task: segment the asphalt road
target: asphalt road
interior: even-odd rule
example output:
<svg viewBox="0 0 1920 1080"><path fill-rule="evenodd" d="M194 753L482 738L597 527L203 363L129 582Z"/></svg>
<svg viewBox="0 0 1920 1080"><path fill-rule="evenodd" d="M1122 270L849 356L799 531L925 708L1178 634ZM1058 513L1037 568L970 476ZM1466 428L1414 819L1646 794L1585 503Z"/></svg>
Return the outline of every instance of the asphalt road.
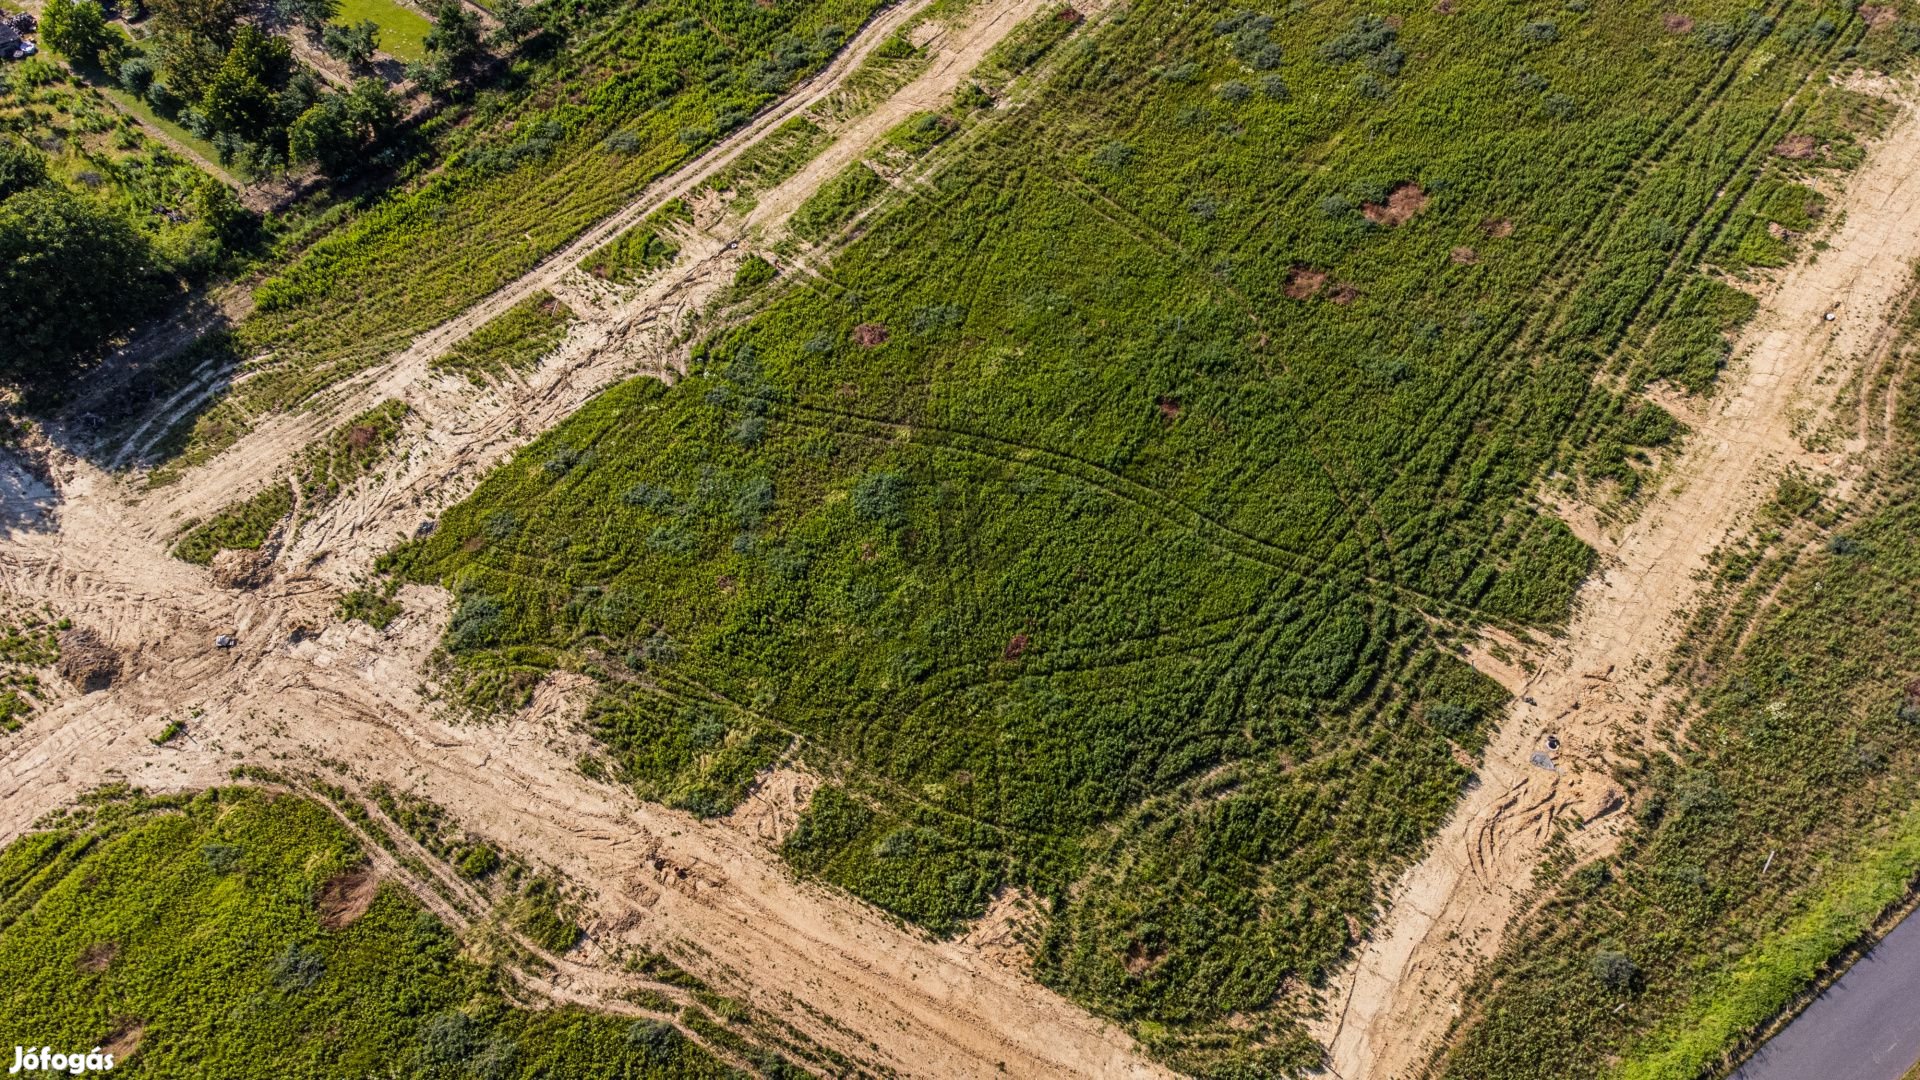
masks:
<svg viewBox="0 0 1920 1080"><path fill-rule="evenodd" d="M1899 1080L1920 1058L1920 918L1907 918L1736 1072L1729 1080Z"/></svg>

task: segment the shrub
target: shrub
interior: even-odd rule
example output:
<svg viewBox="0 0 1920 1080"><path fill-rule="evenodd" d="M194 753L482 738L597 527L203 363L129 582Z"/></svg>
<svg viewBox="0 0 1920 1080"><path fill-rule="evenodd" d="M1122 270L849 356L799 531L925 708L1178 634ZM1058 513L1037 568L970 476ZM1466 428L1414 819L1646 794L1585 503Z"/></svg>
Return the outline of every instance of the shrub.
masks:
<svg viewBox="0 0 1920 1080"><path fill-rule="evenodd" d="M856 513L866 520L889 524L898 524L905 520L907 480L897 472L883 471L864 475L853 485L851 500Z"/></svg>
<svg viewBox="0 0 1920 1080"><path fill-rule="evenodd" d="M1620 951L1604 949L1594 953L1589 963L1589 971L1593 978L1608 990L1618 993L1632 990L1639 978L1639 970L1630 958Z"/></svg>

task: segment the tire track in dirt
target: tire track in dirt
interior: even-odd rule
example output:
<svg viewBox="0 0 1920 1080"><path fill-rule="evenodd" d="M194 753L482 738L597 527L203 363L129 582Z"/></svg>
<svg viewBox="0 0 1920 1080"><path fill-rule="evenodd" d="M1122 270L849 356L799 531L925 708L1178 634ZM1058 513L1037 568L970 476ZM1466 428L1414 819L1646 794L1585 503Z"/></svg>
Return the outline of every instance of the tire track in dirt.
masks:
<svg viewBox="0 0 1920 1080"><path fill-rule="evenodd" d="M1920 119L1905 101L1901 117L1846 186L1827 251L1787 272L1765 297L1720 387L1674 467L1637 519L1620 530L1604 568L1583 586L1566 637L1549 648L1487 748L1478 778L1423 858L1395 886L1383 921L1327 993L1328 1014L1314 1029L1329 1051L1334 1074L1347 1080L1418 1075L1461 1010L1460 993L1479 964L1498 951L1508 920L1518 911L1559 819L1600 820L1570 835L1582 860L1612 849L1627 824L1607 774L1613 742L1642 735L1671 704L1665 665L1711 552L1744 526L1788 464L1833 476L1849 466L1845 453L1809 453L1800 439L1817 428L1852 369L1873 360L1890 342L1888 323L1920 253Z"/></svg>
<svg viewBox="0 0 1920 1080"><path fill-rule="evenodd" d="M431 797L465 828L506 849L543 858L591 894L597 944L670 948L693 971L854 1060L914 1076L1166 1076L1122 1033L964 942L938 942L837 891L800 880L749 832L636 801L628 790L587 780L573 764L589 739L568 719L540 709L490 725L454 725L434 702L421 674L446 622L446 597L436 589L403 589L405 612L385 634L335 619L337 592L423 514L464 495L486 469L615 380L641 371L669 375L682 363L688 326L732 280L743 222L689 235L675 266L576 323L560 353L530 374L477 392L463 380L432 373L430 360L494 314L573 272L578 259L676 193L692 190L749 144L744 140L657 188L513 286L297 415L275 418L173 486L143 496L88 462L48 449L51 492L27 475L0 477L0 516L11 530L0 546L0 598L52 608L101 633L123 659L112 690L57 701L0 746L0 843L91 786L118 779L160 791L227 783L234 765L330 769L353 791L381 782ZM278 558L279 575L252 592L214 589L205 570L170 558L165 549L184 517L207 515L282 474L311 441L363 409L394 396L413 407L400 457L298 529ZM968 60L931 68L955 84L1039 0L988 0L948 40ZM922 5L910 4L877 18L821 84L755 123L761 134L822 94ZM568 985L614 992L621 974L580 965ZM939 89L922 78L906 102L879 106L901 120ZM159 748L147 741L169 717L186 721L186 734ZM820 179L804 173L775 191L782 206ZM893 123L875 120L849 137L877 140ZM239 637L233 650L210 647L222 632Z"/></svg>

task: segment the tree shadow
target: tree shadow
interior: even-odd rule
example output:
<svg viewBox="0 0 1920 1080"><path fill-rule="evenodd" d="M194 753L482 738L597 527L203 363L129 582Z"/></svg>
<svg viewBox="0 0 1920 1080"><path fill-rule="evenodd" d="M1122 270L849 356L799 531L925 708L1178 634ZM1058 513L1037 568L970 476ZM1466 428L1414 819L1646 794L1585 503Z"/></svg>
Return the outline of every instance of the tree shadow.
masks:
<svg viewBox="0 0 1920 1080"><path fill-rule="evenodd" d="M168 317L143 329L85 376L73 394L59 401L40 400L31 403L42 418L42 430L55 448L110 471L155 465L176 449L199 418L222 401L242 358L227 312L196 292Z"/></svg>

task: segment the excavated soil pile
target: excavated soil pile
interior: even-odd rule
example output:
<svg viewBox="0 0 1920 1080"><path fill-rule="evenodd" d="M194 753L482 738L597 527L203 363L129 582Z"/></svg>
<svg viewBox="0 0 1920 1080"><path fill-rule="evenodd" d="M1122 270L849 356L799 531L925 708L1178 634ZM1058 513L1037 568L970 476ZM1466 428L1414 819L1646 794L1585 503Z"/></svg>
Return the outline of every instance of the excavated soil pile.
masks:
<svg viewBox="0 0 1920 1080"><path fill-rule="evenodd" d="M243 549L222 549L215 556L211 564L212 577L215 584L223 588L239 590L256 588L267 581L271 573L271 560L264 551Z"/></svg>
<svg viewBox="0 0 1920 1080"><path fill-rule="evenodd" d="M56 666L60 674L86 693L107 689L120 672L120 661L118 656L95 631L84 628L74 628L62 632L59 636L60 657Z"/></svg>

